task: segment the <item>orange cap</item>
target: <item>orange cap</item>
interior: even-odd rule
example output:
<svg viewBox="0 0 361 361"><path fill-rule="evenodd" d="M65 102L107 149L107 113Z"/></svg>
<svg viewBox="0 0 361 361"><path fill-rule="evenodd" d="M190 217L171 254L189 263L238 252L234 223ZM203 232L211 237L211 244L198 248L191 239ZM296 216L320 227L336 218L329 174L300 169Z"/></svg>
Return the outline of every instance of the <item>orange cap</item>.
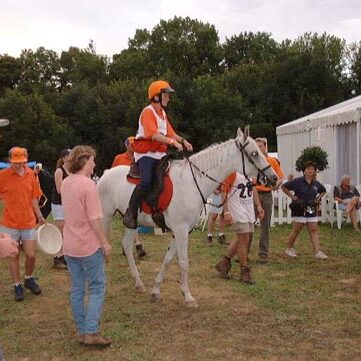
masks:
<svg viewBox="0 0 361 361"><path fill-rule="evenodd" d="M25 148L18 147L14 147L10 149L9 154L9 159L10 163L26 163L28 160L28 156L27 149Z"/></svg>

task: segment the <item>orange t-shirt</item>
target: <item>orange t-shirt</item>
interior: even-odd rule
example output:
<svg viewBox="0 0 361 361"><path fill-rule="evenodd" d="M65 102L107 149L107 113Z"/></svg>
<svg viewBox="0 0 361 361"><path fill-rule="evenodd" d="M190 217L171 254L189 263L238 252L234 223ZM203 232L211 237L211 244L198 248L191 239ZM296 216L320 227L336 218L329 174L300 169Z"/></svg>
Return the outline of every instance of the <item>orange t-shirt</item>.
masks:
<svg viewBox="0 0 361 361"><path fill-rule="evenodd" d="M124 165L130 166L132 164L132 160L129 156L127 152L119 154L114 158L111 168L112 166L112 168L117 166Z"/></svg>
<svg viewBox="0 0 361 361"><path fill-rule="evenodd" d="M143 137L146 139L150 139L154 135L159 133L158 125L157 123L157 119L153 111L153 110L148 107L146 107L141 114L140 121L143 128ZM172 137L176 134L172 126L168 120L166 115L164 111L160 111L162 112L156 114L160 117L160 118L166 121L167 133L167 137Z"/></svg>
<svg viewBox="0 0 361 361"><path fill-rule="evenodd" d="M284 174L280 166L279 161L275 158L267 156L266 159L269 164L273 169L279 178L285 177L284 176ZM271 187L263 185L257 185L257 191L265 192L269 192L273 189Z"/></svg>
<svg viewBox="0 0 361 361"><path fill-rule="evenodd" d="M235 182L237 177L237 173L235 172L233 173L231 173L222 183L221 188L221 192L224 193L230 193L231 189ZM250 180L255 187L256 183L254 179L250 179Z"/></svg>
<svg viewBox="0 0 361 361"><path fill-rule="evenodd" d="M236 172L235 172L231 174L222 182L221 188L221 192L224 193L229 193L236 179Z"/></svg>
<svg viewBox="0 0 361 361"><path fill-rule="evenodd" d="M0 171L0 196L4 202L5 208L2 216L1 223L5 227L17 229L30 229L35 227L36 223L36 219L33 207L33 200L39 198L42 194L40 186L33 172L29 167L25 166L25 173L21 176L17 173L11 167Z"/></svg>

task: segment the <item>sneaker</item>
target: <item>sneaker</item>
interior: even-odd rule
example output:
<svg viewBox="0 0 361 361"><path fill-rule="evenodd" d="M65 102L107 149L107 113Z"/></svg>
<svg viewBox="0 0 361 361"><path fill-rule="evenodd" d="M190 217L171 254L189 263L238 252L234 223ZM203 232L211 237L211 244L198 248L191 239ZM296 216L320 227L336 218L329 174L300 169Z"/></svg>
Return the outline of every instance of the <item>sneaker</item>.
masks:
<svg viewBox="0 0 361 361"><path fill-rule="evenodd" d="M328 257L325 253L320 250L315 254L315 258L318 259L322 260L326 260Z"/></svg>
<svg viewBox="0 0 361 361"><path fill-rule="evenodd" d="M142 257L146 256L147 253L146 252L144 249L142 244L138 244L137 246L136 244L136 250L138 258L142 258Z"/></svg>
<svg viewBox="0 0 361 361"><path fill-rule="evenodd" d="M297 256L296 252L294 248L287 248L285 252L285 256L286 255L292 258L296 258Z"/></svg>
<svg viewBox="0 0 361 361"><path fill-rule="evenodd" d="M67 267L65 259L63 257L54 257L53 260L53 268L65 270L67 269ZM61 259L63 258L63 260Z"/></svg>
<svg viewBox="0 0 361 361"><path fill-rule="evenodd" d="M17 285L19 286L14 286L15 301L23 301L25 297L24 296L24 290L21 284Z"/></svg>
<svg viewBox="0 0 361 361"><path fill-rule="evenodd" d="M229 241L228 243L224 234L221 235L218 235L218 241L221 245L222 244L228 245L229 243Z"/></svg>
<svg viewBox="0 0 361 361"><path fill-rule="evenodd" d="M25 279L24 284L25 288L28 288L33 294L37 295L41 294L41 289L32 276L31 278Z"/></svg>
<svg viewBox="0 0 361 361"><path fill-rule="evenodd" d="M111 340L106 338L99 333L86 333L88 334L84 334L84 345L87 346L107 347L108 346L111 344Z"/></svg>
<svg viewBox="0 0 361 361"><path fill-rule="evenodd" d="M213 237L210 235L208 235L207 238L207 244L208 246L212 246L213 244Z"/></svg>

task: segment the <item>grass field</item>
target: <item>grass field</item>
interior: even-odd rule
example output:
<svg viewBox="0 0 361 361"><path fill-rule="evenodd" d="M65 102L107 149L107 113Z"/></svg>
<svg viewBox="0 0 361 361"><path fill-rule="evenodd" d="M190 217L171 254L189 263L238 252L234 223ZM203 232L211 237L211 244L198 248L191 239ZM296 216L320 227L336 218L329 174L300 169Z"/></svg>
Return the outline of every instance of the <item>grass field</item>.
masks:
<svg viewBox="0 0 361 361"><path fill-rule="evenodd" d="M0 343L4 351L6 361L74 361L159 360L163 361L264 360L361 360L361 234L353 232L348 224L341 230L333 230L327 225L321 226L321 244L330 258L326 261L315 261L307 234L303 233L296 246L299 256L296 260L286 258L283 254L290 229L288 225L271 228L271 262L267 265L257 265L257 241L253 245L251 259L256 285L252 286L243 285L238 281L239 273L238 264L233 264L231 280L224 280L217 277L214 266L226 249L218 244L208 248L203 241L207 234L196 231L190 235L190 284L193 295L199 303L199 309L189 309L185 307L178 283L179 271L176 260L170 268L162 288L162 303L154 304L149 302L150 291L166 250L169 236L146 235L142 237L148 255L138 265L148 292L141 294L134 292L134 284L125 259L121 254L119 241L122 234L121 221L115 220L113 234L114 255L107 267L108 285L101 330L113 340L113 345L107 350L88 350L77 344L75 329L69 307L69 277L66 272L52 269L52 259L39 253L36 275L43 290L42 296L34 296L27 291L25 301L21 303L14 302L6 261L0 261Z"/></svg>

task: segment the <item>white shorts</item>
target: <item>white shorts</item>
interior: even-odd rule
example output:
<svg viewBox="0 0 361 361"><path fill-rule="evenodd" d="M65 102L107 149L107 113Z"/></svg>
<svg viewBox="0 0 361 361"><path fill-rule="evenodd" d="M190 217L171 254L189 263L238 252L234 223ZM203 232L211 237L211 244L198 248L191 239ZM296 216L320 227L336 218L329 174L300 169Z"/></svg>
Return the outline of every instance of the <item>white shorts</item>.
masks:
<svg viewBox="0 0 361 361"><path fill-rule="evenodd" d="M64 214L62 205L55 204L51 204L51 206L53 218L56 221L63 221L64 219Z"/></svg>
<svg viewBox="0 0 361 361"><path fill-rule="evenodd" d="M293 221L299 223L305 223L303 224L310 223L317 223L319 221L319 217L293 217Z"/></svg>
<svg viewBox="0 0 361 361"><path fill-rule="evenodd" d="M12 239L16 241L20 241L35 240L35 228L27 229L19 229L9 228L4 226L0 226L0 232L10 235Z"/></svg>
<svg viewBox="0 0 361 361"><path fill-rule="evenodd" d="M220 215L223 211L223 207L215 207L218 205L222 204L222 199L221 194L213 194L211 202L216 206L211 206L209 210L209 213Z"/></svg>
<svg viewBox="0 0 361 361"><path fill-rule="evenodd" d="M234 232L242 234L243 233L253 233L254 231L254 223L248 222L236 222L231 225L231 228Z"/></svg>

